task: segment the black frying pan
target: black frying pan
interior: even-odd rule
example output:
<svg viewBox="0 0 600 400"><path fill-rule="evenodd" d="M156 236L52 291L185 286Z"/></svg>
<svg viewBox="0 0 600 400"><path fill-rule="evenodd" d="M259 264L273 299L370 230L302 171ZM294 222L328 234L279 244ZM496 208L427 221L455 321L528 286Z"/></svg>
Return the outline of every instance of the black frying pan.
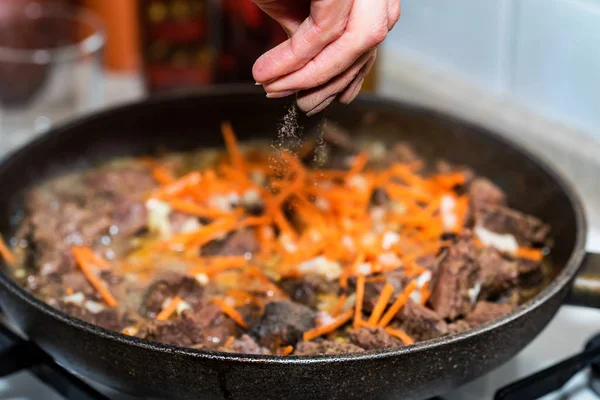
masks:
<svg viewBox="0 0 600 400"><path fill-rule="evenodd" d="M432 160L442 156L452 162L468 164L481 174L489 177L506 191L513 207L544 219L552 225L555 244L550 257L558 272L555 280L533 299L500 320L466 332L406 347L348 355L304 357L253 356L215 353L154 343L108 331L68 316L36 299L0 272L0 302L10 321L63 365L83 376L121 391L146 397L194 398L277 399L424 398L442 393L482 375L513 357L546 326L565 298L585 256L586 221L582 204L570 185L545 164L518 146L486 130L432 111L377 98L364 98L348 106L331 108L326 116L359 134L364 133L384 138L409 140L422 155ZM0 166L0 229L7 235L11 229L11 218L18 210L20 193L36 181L62 170L77 168L117 155L151 153L162 144L174 150L220 144L219 126L222 120L230 120L241 139L261 136L275 139L277 123L286 111L286 102L266 99L260 89L229 87L199 92L166 96L124 106L80 119L50 132L6 159ZM325 116L301 121L307 130Z"/></svg>

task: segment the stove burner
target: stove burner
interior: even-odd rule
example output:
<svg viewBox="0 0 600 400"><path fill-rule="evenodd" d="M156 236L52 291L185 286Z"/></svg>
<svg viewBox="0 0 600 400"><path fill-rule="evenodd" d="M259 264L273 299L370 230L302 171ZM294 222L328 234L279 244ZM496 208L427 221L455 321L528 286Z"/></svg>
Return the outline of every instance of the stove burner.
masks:
<svg viewBox="0 0 600 400"><path fill-rule="evenodd" d="M597 334L588 341L583 352L579 353L556 364L513 383L497 391L495 396L495 400L499 400L536 399L560 389L576 374L590 365L592 371L590 385L592 389L596 394L600 395L600 334Z"/></svg>

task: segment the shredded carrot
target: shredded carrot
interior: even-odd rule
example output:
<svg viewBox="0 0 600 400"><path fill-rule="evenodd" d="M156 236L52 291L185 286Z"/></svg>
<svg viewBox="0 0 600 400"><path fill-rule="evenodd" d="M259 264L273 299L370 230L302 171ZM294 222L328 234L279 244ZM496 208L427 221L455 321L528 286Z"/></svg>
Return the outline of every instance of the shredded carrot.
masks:
<svg viewBox="0 0 600 400"><path fill-rule="evenodd" d="M409 345L414 344L414 339L407 334L407 333L400 329L396 329L388 327L389 328L385 328L386 333L399 339L403 342L404 345Z"/></svg>
<svg viewBox="0 0 600 400"><path fill-rule="evenodd" d="M112 270L112 265L100 257L95 254L91 248L87 247L79 247L79 250L84 257L85 257L93 264L97 267L106 270Z"/></svg>
<svg viewBox="0 0 600 400"><path fill-rule="evenodd" d="M398 296L392 305L388 310L383 316L377 325L380 327L386 327L394 317L400 310L405 304L412 293L417 287L417 280L412 280L404 289L402 293L398 295Z"/></svg>
<svg viewBox="0 0 600 400"><path fill-rule="evenodd" d="M279 355L285 356L290 355L293 351L294 350L293 346L289 345L288 346L281 348L280 349L278 352Z"/></svg>
<svg viewBox="0 0 600 400"><path fill-rule="evenodd" d="M172 183L175 179L172 175L164 166L160 165L156 165L152 170L152 173L154 178L159 184L164 185Z"/></svg>
<svg viewBox="0 0 600 400"><path fill-rule="evenodd" d="M543 253L541 249L532 248L524 247L519 247L516 253L518 257L530 260L540 262L543 258Z"/></svg>
<svg viewBox="0 0 600 400"><path fill-rule="evenodd" d="M332 323L314 328L303 333L303 340L308 341L313 339L324 335L334 331L348 322L352 319L353 314L353 310L349 310L337 317Z"/></svg>
<svg viewBox="0 0 600 400"><path fill-rule="evenodd" d="M180 297L176 296L177 297L172 298L170 302L167 305L156 317L157 320L161 321L165 321L167 320L174 314L182 300Z"/></svg>
<svg viewBox="0 0 600 400"><path fill-rule="evenodd" d="M65 293L68 295L72 295L74 292L73 288L69 287L68 286L65 290Z"/></svg>
<svg viewBox="0 0 600 400"><path fill-rule="evenodd" d="M82 253L81 248L73 247L72 250L73 255L82 272L88 281L96 290L107 304L111 307L115 307L118 303L117 301L106 287L104 283L95 275L89 263L89 261L85 254L85 249Z"/></svg>
<svg viewBox="0 0 600 400"><path fill-rule="evenodd" d="M368 153L364 152L355 157L355 158L352 165L350 170L348 172L348 176L352 176L357 174L365 167L367 163L369 158Z"/></svg>
<svg viewBox="0 0 600 400"><path fill-rule="evenodd" d="M362 319L362 309L364 298L365 276L361 274L358 276L356 284L356 300L354 314L354 328L356 329L359 323Z"/></svg>
<svg viewBox="0 0 600 400"><path fill-rule="evenodd" d="M237 139L230 123L228 122L223 122L221 125L222 134L225 142L226 147L228 152L233 166L240 171L245 171L243 156L238 146Z"/></svg>
<svg viewBox="0 0 600 400"><path fill-rule="evenodd" d="M239 312L233 307L228 304L225 300L221 299L213 299L213 303L217 305L221 308L221 311L235 322L242 328L247 329L248 325Z"/></svg>
<svg viewBox="0 0 600 400"><path fill-rule="evenodd" d="M392 284L387 283L382 290L378 299L374 307L371 315L368 321L368 325L375 327L379 321L393 293L394 288Z"/></svg>
<svg viewBox="0 0 600 400"><path fill-rule="evenodd" d="M332 318L333 317L336 317L340 312L343 306L347 299L347 295L345 293L341 295L340 295L331 313Z"/></svg>
<svg viewBox="0 0 600 400"><path fill-rule="evenodd" d="M224 344L224 347L227 348L231 347L231 346L234 342L235 341L235 337L233 336L229 336L229 337Z"/></svg>
<svg viewBox="0 0 600 400"><path fill-rule="evenodd" d="M4 259L6 261L11 264L16 262L16 258L6 244L3 238L0 235L0 254Z"/></svg>
<svg viewBox="0 0 600 400"><path fill-rule="evenodd" d="M201 173L194 171L166 185L162 186L158 192L157 191L156 197L167 197L176 196L180 194L188 188L188 187L196 185L200 183L202 179Z"/></svg>

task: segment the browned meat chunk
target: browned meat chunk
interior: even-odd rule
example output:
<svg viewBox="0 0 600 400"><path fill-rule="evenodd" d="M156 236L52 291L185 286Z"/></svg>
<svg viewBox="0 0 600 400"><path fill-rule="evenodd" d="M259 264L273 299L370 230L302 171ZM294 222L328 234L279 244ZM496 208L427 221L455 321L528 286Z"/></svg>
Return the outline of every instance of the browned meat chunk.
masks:
<svg viewBox="0 0 600 400"><path fill-rule="evenodd" d="M512 311L512 307L508 304L501 304L482 301L476 304L475 308L465 319L466 322L472 326L483 324L496 319L499 317Z"/></svg>
<svg viewBox="0 0 600 400"><path fill-rule="evenodd" d="M489 180L485 178L477 178L472 181L468 190L469 199L470 203L475 210L486 205L502 205L506 204L506 195L502 190Z"/></svg>
<svg viewBox="0 0 600 400"><path fill-rule="evenodd" d="M351 341L356 345L366 350L371 350L402 346L402 342L386 333L384 329L380 327L375 328L369 327L363 327L351 331L349 334Z"/></svg>
<svg viewBox="0 0 600 400"><path fill-rule="evenodd" d="M72 303L58 302L57 308L73 317L81 319L92 324L100 326L106 329L118 331L122 330L131 323L127 316L120 314L116 309L106 308L96 313L89 312L84 306L77 305Z"/></svg>
<svg viewBox="0 0 600 400"><path fill-rule="evenodd" d="M333 293L337 293L338 287L335 282L330 282L317 275L309 275L299 279L292 278L285 279L280 282L279 286L287 293L291 300L310 307L316 308L318 294Z"/></svg>
<svg viewBox="0 0 600 400"><path fill-rule="evenodd" d="M219 348L220 351L243 354L271 354L271 352L266 348L259 345L250 335L244 334L239 338L235 340L229 348L225 348L223 347Z"/></svg>
<svg viewBox="0 0 600 400"><path fill-rule="evenodd" d="M202 298L203 288L196 280L190 277L175 274L165 279L156 281L149 287L142 302L141 312L151 318L155 318L157 314L161 311L166 300L173 297L178 296L187 302L193 307L199 303Z"/></svg>
<svg viewBox="0 0 600 400"><path fill-rule="evenodd" d="M381 188L375 188L372 193L371 198L371 203L376 206L381 206L387 204L389 201L389 197L385 189Z"/></svg>
<svg viewBox="0 0 600 400"><path fill-rule="evenodd" d="M247 229L243 229L234 232L226 237L225 239L211 243L210 245L203 248L203 255L213 255L228 256L243 255L256 252L258 248L258 242L253 232Z"/></svg>
<svg viewBox="0 0 600 400"><path fill-rule="evenodd" d="M520 212L504 207L498 206L486 206L476 211L475 216L476 223L496 233L506 233L514 235L519 244L526 246L530 246L534 244L543 244L550 231L550 226L544 223L539 219L533 216L524 214Z"/></svg>
<svg viewBox="0 0 600 400"><path fill-rule="evenodd" d="M485 300L490 299L494 300L508 292L512 288L516 286L518 282L518 266L516 261L505 258L498 250L492 248L483 248L478 257L478 261L481 267L480 277L481 287L479 298Z"/></svg>
<svg viewBox="0 0 600 400"><path fill-rule="evenodd" d="M464 320L458 320L448 325L448 334L460 333L471 328L470 324Z"/></svg>
<svg viewBox="0 0 600 400"><path fill-rule="evenodd" d="M408 334L416 340L425 340L439 337L445 335L448 331L448 327L445 321L433 311L421 305L416 303L409 299L396 317L400 323L400 327Z"/></svg>
<svg viewBox="0 0 600 400"><path fill-rule="evenodd" d="M433 283L432 293L429 302L438 315L443 318L453 320L468 313L472 308L471 296L470 291L476 284L479 278L479 265L476 259L476 249L471 239L470 232L456 239L458 240L449 248L446 256L439 266L439 273Z"/></svg>
<svg viewBox="0 0 600 400"><path fill-rule="evenodd" d="M542 283L544 278L543 267L541 263L532 260L524 259L517 259L518 267L518 278L519 286L523 288L531 288L536 286Z"/></svg>
<svg viewBox="0 0 600 400"><path fill-rule="evenodd" d="M350 343L328 340L324 340L319 342L305 341L298 342L293 355L317 355L321 354L325 355L330 354L351 353L364 352L362 348Z"/></svg>
<svg viewBox="0 0 600 400"><path fill-rule="evenodd" d="M237 329L234 322L224 315L218 307L214 305L205 305L203 304L195 308L184 311L180 317L173 317L167 321L154 321L139 335L146 339L158 341L164 343L182 346L191 346L200 345L204 348L218 349L230 336L235 335Z"/></svg>
<svg viewBox="0 0 600 400"><path fill-rule="evenodd" d="M276 344L283 346L288 345L293 345L301 339L303 332L314 327L314 322L315 314L311 309L303 305L289 301L278 301L267 304L260 322L253 330L253 334L258 338L258 342L263 346L271 348Z"/></svg>
<svg viewBox="0 0 600 400"><path fill-rule="evenodd" d="M67 272L75 266L71 251L72 245L97 245L100 239L105 236L113 243L112 250L118 253L120 247L128 247L127 237L140 230L146 223L146 212L142 195L155 185L147 169L136 167L113 167L106 169L100 169L82 177L66 176L31 190L25 200L25 208L28 216L21 226L17 236L20 241L28 244L31 254L30 258L32 266L43 275ZM125 243L118 247L115 243Z"/></svg>
<svg viewBox="0 0 600 400"><path fill-rule="evenodd" d="M384 166L389 166L398 163L409 163L422 162L422 160L417 154L414 150L412 146L404 142L399 142L394 144L386 156L384 163Z"/></svg>

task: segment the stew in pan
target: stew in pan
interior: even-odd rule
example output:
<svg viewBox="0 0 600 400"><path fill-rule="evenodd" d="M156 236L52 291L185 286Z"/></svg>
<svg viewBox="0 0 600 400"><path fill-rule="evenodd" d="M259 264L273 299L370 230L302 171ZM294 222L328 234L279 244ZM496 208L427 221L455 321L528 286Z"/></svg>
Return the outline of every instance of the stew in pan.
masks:
<svg viewBox="0 0 600 400"><path fill-rule="evenodd" d="M230 124L224 123L222 128L226 151L211 148L183 153L163 153L152 157L115 159L92 168L65 173L29 189L17 233L0 250L10 264L14 279L47 303L75 317L125 334L176 345L234 353L296 355L348 353L406 345L454 333L488 322L508 312L535 293L550 277L544 258L550 250L550 227L539 219L509 208L503 190L467 167L441 161L427 166L408 144L400 142L389 148L370 138L352 139L339 127L327 123L316 137L300 144L272 146L264 142L238 143Z"/></svg>

